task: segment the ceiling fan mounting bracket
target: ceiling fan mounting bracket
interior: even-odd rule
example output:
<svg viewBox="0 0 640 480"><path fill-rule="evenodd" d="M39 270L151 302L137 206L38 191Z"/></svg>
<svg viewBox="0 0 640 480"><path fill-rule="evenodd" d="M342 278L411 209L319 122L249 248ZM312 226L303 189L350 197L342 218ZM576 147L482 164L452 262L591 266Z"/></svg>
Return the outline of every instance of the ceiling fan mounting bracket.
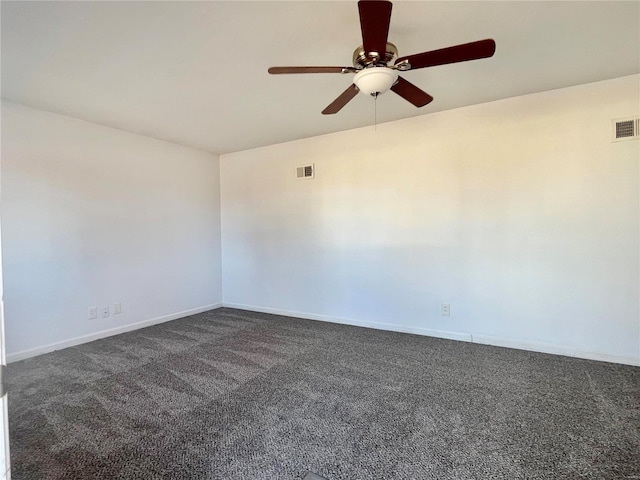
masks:
<svg viewBox="0 0 640 480"><path fill-rule="evenodd" d="M400 71L406 71L412 69L411 65L407 59L405 59L397 63L392 67Z"/></svg>

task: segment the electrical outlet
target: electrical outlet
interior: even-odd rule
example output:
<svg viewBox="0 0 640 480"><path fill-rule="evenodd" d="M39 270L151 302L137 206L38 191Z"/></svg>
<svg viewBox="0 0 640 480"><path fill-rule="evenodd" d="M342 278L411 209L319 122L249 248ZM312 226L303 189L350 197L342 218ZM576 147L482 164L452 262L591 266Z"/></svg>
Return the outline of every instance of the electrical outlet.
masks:
<svg viewBox="0 0 640 480"><path fill-rule="evenodd" d="M450 304L441 303L441 315L444 316L450 316Z"/></svg>
<svg viewBox="0 0 640 480"><path fill-rule="evenodd" d="M89 307L88 308L88 319L96 319L97 317L97 307L95 306L91 306Z"/></svg>
<svg viewBox="0 0 640 480"><path fill-rule="evenodd" d="M101 314L102 318L108 318L110 315L110 311L108 306L101 308Z"/></svg>
<svg viewBox="0 0 640 480"><path fill-rule="evenodd" d="M114 303L113 306L113 314L116 315L121 313L122 312L121 303Z"/></svg>

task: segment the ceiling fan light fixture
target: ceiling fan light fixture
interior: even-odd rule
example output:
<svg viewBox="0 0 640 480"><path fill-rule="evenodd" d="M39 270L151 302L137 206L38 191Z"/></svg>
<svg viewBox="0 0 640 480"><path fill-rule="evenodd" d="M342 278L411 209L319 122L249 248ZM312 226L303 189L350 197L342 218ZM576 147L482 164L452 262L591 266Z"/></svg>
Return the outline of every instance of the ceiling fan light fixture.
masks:
<svg viewBox="0 0 640 480"><path fill-rule="evenodd" d="M354 78L354 83L362 93L369 95L375 95L383 93L390 89L398 79L398 73L393 69L385 67L371 67L362 70L357 73Z"/></svg>

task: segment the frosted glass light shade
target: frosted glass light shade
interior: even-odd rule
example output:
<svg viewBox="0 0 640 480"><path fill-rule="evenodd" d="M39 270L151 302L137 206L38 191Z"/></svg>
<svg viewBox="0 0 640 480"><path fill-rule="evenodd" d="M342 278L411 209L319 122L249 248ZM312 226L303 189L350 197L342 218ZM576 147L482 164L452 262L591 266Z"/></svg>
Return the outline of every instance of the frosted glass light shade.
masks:
<svg viewBox="0 0 640 480"><path fill-rule="evenodd" d="M391 88L396 81L398 77L397 71L386 67L372 67L359 71L354 78L354 82L360 91L368 95L384 93Z"/></svg>

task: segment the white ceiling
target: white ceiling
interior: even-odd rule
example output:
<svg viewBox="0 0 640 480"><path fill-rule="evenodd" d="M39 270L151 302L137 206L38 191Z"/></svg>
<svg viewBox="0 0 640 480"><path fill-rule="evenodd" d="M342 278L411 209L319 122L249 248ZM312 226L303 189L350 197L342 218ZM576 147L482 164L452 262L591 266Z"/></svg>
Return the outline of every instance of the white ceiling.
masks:
<svg viewBox="0 0 640 480"><path fill-rule="evenodd" d="M220 2L1 2L2 97L12 101L221 154L369 125L374 121L374 100L359 94L339 114L326 116L319 113L351 83L352 74L268 75L267 67L281 65L351 65L352 51L362 42L356 1ZM378 123L514 96L622 76L640 72L640 1L579 2L395 1L393 8L389 38L402 56L487 38L494 38L498 47L493 58L406 72L401 75L434 96L435 101L419 110L392 92L380 96L377 103Z"/></svg>

